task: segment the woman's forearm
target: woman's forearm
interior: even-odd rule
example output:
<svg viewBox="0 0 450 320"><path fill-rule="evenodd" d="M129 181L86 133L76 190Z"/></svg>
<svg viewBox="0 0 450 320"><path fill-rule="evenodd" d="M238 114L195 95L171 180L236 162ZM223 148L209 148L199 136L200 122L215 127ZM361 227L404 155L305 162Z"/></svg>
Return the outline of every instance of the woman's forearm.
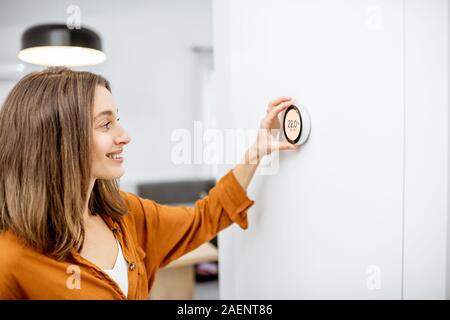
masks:
<svg viewBox="0 0 450 320"><path fill-rule="evenodd" d="M294 150L298 147L288 142L280 142L277 137L276 131L280 129L279 114L287 109L293 103L293 99L291 97L283 96L271 101L268 106L266 111L266 115L262 121L260 126L255 144L248 149L244 157L232 170L240 185L246 190L252 179L259 163L262 157L281 150Z"/></svg>
<svg viewBox="0 0 450 320"><path fill-rule="evenodd" d="M251 147L245 154L243 159L233 168L233 173L240 184L246 191L248 187L260 162L260 158L257 151L257 148Z"/></svg>

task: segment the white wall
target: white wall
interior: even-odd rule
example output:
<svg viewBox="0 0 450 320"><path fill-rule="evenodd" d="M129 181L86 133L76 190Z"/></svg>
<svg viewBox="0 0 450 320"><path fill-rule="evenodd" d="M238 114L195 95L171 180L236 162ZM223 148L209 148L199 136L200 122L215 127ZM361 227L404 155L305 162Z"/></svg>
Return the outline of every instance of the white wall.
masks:
<svg viewBox="0 0 450 320"><path fill-rule="evenodd" d="M258 170L248 194L257 201L250 212L250 228L245 233L234 227L220 235L220 281L222 298L377 299L445 298L446 256L448 133L448 1L398 0L322 0L318 1L268 0L229 1L217 0L213 4L217 103L219 115L231 109L231 115L220 117L222 126L236 129L257 127L269 100L280 95L290 95L309 109L312 119L312 130L308 143L297 152L281 154L278 174L262 176Z"/></svg>
<svg viewBox="0 0 450 320"><path fill-rule="evenodd" d="M408 299L435 298L433 299L450 298L449 292L446 293L446 280L449 269L447 262L448 207L449 121L449 68L448 64L449 54L449 10L448 1L444 0L425 1L421 0L410 0L405 3L405 95L405 150L404 231L405 235L404 248L404 284L403 289L404 297Z"/></svg>
<svg viewBox="0 0 450 320"><path fill-rule="evenodd" d="M199 105L201 98L198 77L198 59L191 47L212 47L212 35L211 4L209 0L160 0L108 1L104 0L88 1L60 1L56 0L32 1L17 1L8 0L0 2L0 38L2 42L0 49L0 65L19 63L16 57L19 50L21 33L29 26L40 23L53 22L65 23L68 16L65 11L69 5L78 5L81 10L81 24L95 29L102 38L105 51L108 57L106 63L90 69L107 77L112 84L114 96L119 106L121 122L131 135L132 142L125 150L125 174L122 180L123 188L133 191L136 183L140 181L186 178L200 175L204 172L199 165L183 165L177 166L171 162L171 149L174 144L170 139L172 131L177 128L192 128L194 120L201 119L202 115ZM0 98L3 99L10 87L9 83L0 81Z"/></svg>

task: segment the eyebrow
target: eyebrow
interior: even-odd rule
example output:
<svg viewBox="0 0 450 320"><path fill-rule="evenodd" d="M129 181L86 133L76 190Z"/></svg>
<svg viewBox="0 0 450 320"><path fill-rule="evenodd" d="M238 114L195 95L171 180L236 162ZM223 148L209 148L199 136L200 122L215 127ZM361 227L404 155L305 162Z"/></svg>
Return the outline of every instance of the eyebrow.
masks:
<svg viewBox="0 0 450 320"><path fill-rule="evenodd" d="M102 112L101 112L97 115L94 117L94 121L100 117L104 115L111 116L113 115L113 112L109 110L107 110ZM120 109L117 109L117 114L119 110Z"/></svg>

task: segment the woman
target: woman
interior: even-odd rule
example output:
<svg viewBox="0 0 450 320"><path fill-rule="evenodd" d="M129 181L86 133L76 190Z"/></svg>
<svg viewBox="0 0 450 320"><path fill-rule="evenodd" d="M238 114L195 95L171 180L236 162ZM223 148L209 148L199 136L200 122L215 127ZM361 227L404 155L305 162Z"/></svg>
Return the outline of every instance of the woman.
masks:
<svg viewBox="0 0 450 320"><path fill-rule="evenodd" d="M220 231L234 222L245 229L247 225L247 210L254 202L247 197L246 190L261 157L277 150L296 149L290 144L276 144L273 136L264 134L279 126L278 114L292 104L291 98L282 97L270 103L256 143L247 151L243 161L221 178L206 197L196 202L194 208L165 206L119 190L117 181L124 173L121 155L130 138L117 119L117 110L108 81L102 77L88 72L78 72L62 67L55 67L27 75L12 89L0 111L0 169L0 298L7 299L146 299L158 269L211 239Z"/></svg>

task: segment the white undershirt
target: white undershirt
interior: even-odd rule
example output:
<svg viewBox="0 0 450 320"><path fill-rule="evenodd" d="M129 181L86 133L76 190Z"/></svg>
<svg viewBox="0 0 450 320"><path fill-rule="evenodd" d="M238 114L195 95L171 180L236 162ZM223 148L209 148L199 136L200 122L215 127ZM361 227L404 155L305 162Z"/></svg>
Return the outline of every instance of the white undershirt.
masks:
<svg viewBox="0 0 450 320"><path fill-rule="evenodd" d="M119 241L117 241L118 245L118 253L115 264L113 269L102 269L107 275L117 283L126 297L128 294L128 264L124 257Z"/></svg>

